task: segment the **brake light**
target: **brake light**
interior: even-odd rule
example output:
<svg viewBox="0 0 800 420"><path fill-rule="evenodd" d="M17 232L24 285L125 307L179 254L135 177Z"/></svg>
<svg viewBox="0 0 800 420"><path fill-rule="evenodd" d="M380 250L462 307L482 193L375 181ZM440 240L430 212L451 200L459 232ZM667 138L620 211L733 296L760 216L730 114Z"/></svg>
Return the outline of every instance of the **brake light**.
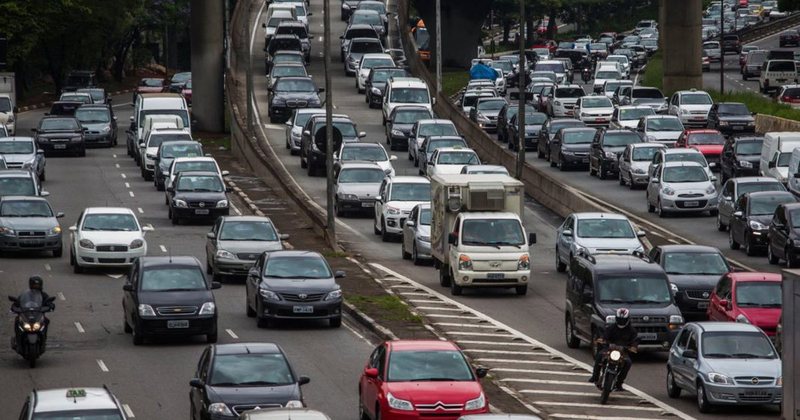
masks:
<svg viewBox="0 0 800 420"><path fill-rule="evenodd" d="M800 98L798 98L787 96L782 96L781 99L782 102L789 103L800 103Z"/></svg>

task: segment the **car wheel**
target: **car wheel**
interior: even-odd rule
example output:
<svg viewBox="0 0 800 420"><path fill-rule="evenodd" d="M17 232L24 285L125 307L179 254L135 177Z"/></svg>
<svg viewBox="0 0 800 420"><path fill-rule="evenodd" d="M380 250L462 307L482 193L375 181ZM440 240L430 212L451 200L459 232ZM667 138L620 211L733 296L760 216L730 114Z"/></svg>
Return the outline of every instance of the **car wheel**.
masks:
<svg viewBox="0 0 800 420"><path fill-rule="evenodd" d="M718 210L716 209L713 209L709 210L709 215L712 217L716 217L718 214Z"/></svg>
<svg viewBox="0 0 800 420"><path fill-rule="evenodd" d="M735 250L739 249L740 245L734 238L734 234L732 229L729 229L729 245L730 249Z"/></svg>
<svg viewBox="0 0 800 420"><path fill-rule="evenodd" d="M716 226L718 231L725 231L727 230L727 226L723 224L721 220L721 217L718 212L716 219Z"/></svg>
<svg viewBox="0 0 800 420"><path fill-rule="evenodd" d="M575 335L574 330L573 323L571 317L567 314L565 322L565 333L566 343L569 348L578 348L580 345L580 339Z"/></svg>
<svg viewBox="0 0 800 420"><path fill-rule="evenodd" d="M449 272L444 268L446 267L439 267L439 282L440 286L445 287L449 287L452 280L449 276Z"/></svg>
<svg viewBox="0 0 800 420"><path fill-rule="evenodd" d="M269 318L261 317L262 316L257 316L257 327L260 328L269 328L271 324L271 322ZM260 313L263 311L261 311L257 309L257 312Z"/></svg>
<svg viewBox="0 0 800 420"><path fill-rule="evenodd" d="M774 265L779 263L779 258L775 256L772 250L772 246L768 244L767 249L767 257L769 264L770 264Z"/></svg>
<svg viewBox="0 0 800 420"><path fill-rule="evenodd" d="M649 196L646 196L647 209L648 213L652 213L655 211L655 207L650 203Z"/></svg>
<svg viewBox="0 0 800 420"><path fill-rule="evenodd" d="M206 273L210 275L213 274L213 269L211 265L209 260L207 259Z"/></svg>
<svg viewBox="0 0 800 420"><path fill-rule="evenodd" d="M670 398L679 398L681 393L681 389L677 385L674 380L674 376L672 370L668 368L666 381L667 383L667 393Z"/></svg>
<svg viewBox="0 0 800 420"><path fill-rule="evenodd" d="M307 162L301 155L300 164L301 169L306 169L307 167Z"/></svg>
<svg viewBox="0 0 800 420"><path fill-rule="evenodd" d="M126 318L123 314L123 327L124 333L129 334L133 331L131 327L128 323Z"/></svg>
<svg viewBox="0 0 800 420"><path fill-rule="evenodd" d="M247 317L251 318L256 316L257 314L255 310L251 307L247 293L245 293L246 301L245 300L246 313Z"/></svg>
<svg viewBox="0 0 800 420"><path fill-rule="evenodd" d="M170 217L172 225L179 225L180 223L179 216L178 218L177 213L173 212L170 209Z"/></svg>
<svg viewBox="0 0 800 420"><path fill-rule="evenodd" d="M706 392L702 381L698 380L697 387L697 402L698 410L702 413L708 413L712 407L708 401L706 396Z"/></svg>
<svg viewBox="0 0 800 420"><path fill-rule="evenodd" d="M368 414L367 416L366 411L364 408L363 403L361 400L361 391L359 388L359 393L358 398L359 396L358 411L358 420L370 420Z"/></svg>
<svg viewBox="0 0 800 420"><path fill-rule="evenodd" d="M40 181L42 182L46 181L46 172L43 170L40 177Z"/></svg>
<svg viewBox="0 0 800 420"><path fill-rule="evenodd" d="M545 158L545 154L544 153L541 149L537 147L537 157L541 159L543 159ZM512 142L510 142L510 147L513 151L514 149L514 143Z"/></svg>
<svg viewBox="0 0 800 420"><path fill-rule="evenodd" d="M329 326L332 328L338 328L341 326L342 320L341 316L337 317L331 318L329 320Z"/></svg>
<svg viewBox="0 0 800 420"><path fill-rule="evenodd" d="M600 164L597 171L598 175L598 177L600 180L604 180L607 178L607 174L602 164Z"/></svg>
<svg viewBox="0 0 800 420"><path fill-rule="evenodd" d="M63 253L63 248L61 247L58 248L52 251L53 257L58 258L62 257Z"/></svg>
<svg viewBox="0 0 800 420"><path fill-rule="evenodd" d="M84 272L84 268L80 266L78 261L76 256L75 258L75 263L73 266L73 272L76 274L80 274Z"/></svg>
<svg viewBox="0 0 800 420"><path fill-rule="evenodd" d="M381 236L382 242L389 242L391 238L386 228L385 220L383 219L382 218L381 225Z"/></svg>
<svg viewBox="0 0 800 420"><path fill-rule="evenodd" d="M132 328L132 340L134 345L137 346L144 344L144 337L140 327L134 326Z"/></svg>
<svg viewBox="0 0 800 420"><path fill-rule="evenodd" d="M785 253L786 267L789 268L797 268L798 266L798 260L796 256L792 256L788 248L787 250L786 248Z"/></svg>
<svg viewBox="0 0 800 420"><path fill-rule="evenodd" d="M590 176L594 176L596 175L596 171L595 171L593 166L590 160L589 169L589 174Z"/></svg>
<svg viewBox="0 0 800 420"><path fill-rule="evenodd" d="M417 247L415 242L412 247L412 260L414 265L421 265L422 262L418 255Z"/></svg>
<svg viewBox="0 0 800 420"><path fill-rule="evenodd" d="M745 234L744 243L744 250L747 256L755 256L757 252L757 250L754 245L752 239L750 235Z"/></svg>
<svg viewBox="0 0 800 420"><path fill-rule="evenodd" d="M337 199L334 202L334 207L336 216L338 217L342 217L344 214L344 213L340 206Z"/></svg>
<svg viewBox="0 0 800 420"><path fill-rule="evenodd" d="M625 180L624 179L622 173L622 171L620 171L619 174L618 179L619 177L619 185L621 186L625 186L626 184Z"/></svg>
<svg viewBox="0 0 800 420"><path fill-rule="evenodd" d="M551 156L548 156L548 160L550 161L550 167L557 167L557 162L555 160L551 159Z"/></svg>
<svg viewBox="0 0 800 420"><path fill-rule="evenodd" d="M451 276L450 287L451 295L455 296L459 296L463 294L463 287L456 284L456 282L452 275Z"/></svg>
<svg viewBox="0 0 800 420"><path fill-rule="evenodd" d="M411 254L406 251L405 244L405 238L402 238L401 241L401 253L402 259L407 260L411 258Z"/></svg>
<svg viewBox="0 0 800 420"><path fill-rule="evenodd" d="M206 334L206 339L207 343L212 344L217 343L218 339L218 334L216 330L212 333L208 334Z"/></svg>
<svg viewBox="0 0 800 420"><path fill-rule="evenodd" d="M660 199L659 200L655 209L656 214L661 218L667 217L662 207L662 205Z"/></svg>
<svg viewBox="0 0 800 420"><path fill-rule="evenodd" d="M600 338L596 328L593 327L591 333L591 353L593 357L597 357L596 356L599 351L599 346L597 342L598 339Z"/></svg>
<svg viewBox="0 0 800 420"><path fill-rule="evenodd" d="M559 254L558 247L556 247L555 252L555 261L556 271L559 272L565 272L567 267L566 263L563 263L560 259Z"/></svg>

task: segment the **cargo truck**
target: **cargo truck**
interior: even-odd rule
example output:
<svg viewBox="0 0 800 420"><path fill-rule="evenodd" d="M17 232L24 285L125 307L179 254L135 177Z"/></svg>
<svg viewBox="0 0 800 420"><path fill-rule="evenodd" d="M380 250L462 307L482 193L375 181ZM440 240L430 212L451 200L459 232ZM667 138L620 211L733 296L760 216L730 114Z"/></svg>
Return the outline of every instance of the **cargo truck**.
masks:
<svg viewBox="0 0 800 420"><path fill-rule="evenodd" d="M14 135L15 133L16 119L18 110L17 107L16 93L15 74L8 72L0 72L0 123L5 124L9 135Z"/></svg>

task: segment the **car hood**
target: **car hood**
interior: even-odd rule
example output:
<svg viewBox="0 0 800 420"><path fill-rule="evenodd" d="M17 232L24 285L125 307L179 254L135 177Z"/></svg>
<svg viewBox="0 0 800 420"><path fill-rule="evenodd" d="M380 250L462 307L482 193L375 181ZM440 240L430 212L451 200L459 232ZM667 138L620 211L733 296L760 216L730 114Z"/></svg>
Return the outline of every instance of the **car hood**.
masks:
<svg viewBox="0 0 800 420"><path fill-rule="evenodd" d="M215 201L222 200L227 198L225 192L196 192L178 191L175 196L176 199L179 199L193 201Z"/></svg>
<svg viewBox="0 0 800 420"><path fill-rule="evenodd" d="M207 289L202 290L180 291L139 291L138 294L140 303L148 304L155 307L166 306L197 306L198 310L205 303L214 301L213 293Z"/></svg>
<svg viewBox="0 0 800 420"><path fill-rule="evenodd" d="M665 183L661 184L665 187L669 187L674 190L676 195L681 194L699 194L706 195L706 190L711 184L710 180L705 182L687 182Z"/></svg>
<svg viewBox="0 0 800 420"><path fill-rule="evenodd" d="M542 128L542 125L526 125L525 128L526 135L538 135Z"/></svg>
<svg viewBox="0 0 800 420"><path fill-rule="evenodd" d="M591 144L587 143L585 144L562 144L561 149L564 152L589 152L591 147Z"/></svg>
<svg viewBox="0 0 800 420"><path fill-rule="evenodd" d="M406 212L410 212L416 204L429 203L429 201L421 202L423 201L390 201L386 203L384 208L389 206L400 209L400 210Z"/></svg>
<svg viewBox="0 0 800 420"><path fill-rule="evenodd" d="M752 123L755 121L753 117L749 115L733 115L729 116L720 116L718 120L723 121L730 123Z"/></svg>
<svg viewBox="0 0 800 420"><path fill-rule="evenodd" d="M207 386L208 393L212 402L223 402L230 406L240 405L279 404L282 406L291 400L301 400L301 394L298 384L288 384L290 385L270 386L249 386L237 387Z"/></svg>
<svg viewBox="0 0 800 420"><path fill-rule="evenodd" d="M282 250L283 246L280 240L276 241L242 241L220 240L217 244L217 248L226 250L234 254L241 253L260 254L266 251Z"/></svg>
<svg viewBox="0 0 800 420"><path fill-rule="evenodd" d="M25 163L34 160L36 154L4 154L3 157L7 163Z"/></svg>
<svg viewBox="0 0 800 420"><path fill-rule="evenodd" d="M675 141L679 138L682 133L681 131L647 131L646 134L647 136L651 136L657 140L663 141L664 140L668 140Z"/></svg>
<svg viewBox="0 0 800 420"><path fill-rule="evenodd" d="M700 151L704 155L717 155L721 154L724 145L693 145L689 147Z"/></svg>
<svg viewBox="0 0 800 420"><path fill-rule="evenodd" d="M32 230L48 230L60 225L54 217L0 217L0 226L8 227L18 231L23 230L23 231Z"/></svg>
<svg viewBox="0 0 800 420"><path fill-rule="evenodd" d="M62 130L46 131L42 130L37 133L37 138L64 138L78 136L82 135L80 131L68 130Z"/></svg>
<svg viewBox="0 0 800 420"><path fill-rule="evenodd" d="M746 155L742 155L736 154L734 159L741 161L746 161L751 162L760 163L760 155L752 155L748 154Z"/></svg>
<svg viewBox="0 0 800 420"><path fill-rule="evenodd" d="M80 232L80 238L89 240L96 245L109 244L122 244L127 245L136 239L142 239L143 237L140 231L84 231L86 230Z"/></svg>
<svg viewBox="0 0 800 420"><path fill-rule="evenodd" d="M321 279L286 279L264 278L262 284L268 289L279 293L283 292L294 293L324 293L339 289L333 278Z"/></svg>
<svg viewBox="0 0 800 420"><path fill-rule="evenodd" d="M638 120L615 120L616 125L621 126L619 127L626 128L635 129L638 125Z"/></svg>
<svg viewBox="0 0 800 420"><path fill-rule="evenodd" d="M760 359L756 358L750 359L716 359L704 358L703 362L711 371L720 373L730 377L746 377L751 378L754 376L767 376L776 378L781 376L781 361L779 358L771 359Z"/></svg>
<svg viewBox="0 0 800 420"><path fill-rule="evenodd" d="M110 127L110 123L105 122L107 123L81 123L81 126L85 128L89 131L102 131L105 129Z"/></svg>
<svg viewBox="0 0 800 420"><path fill-rule="evenodd" d="M299 100L315 101L319 101L319 95L315 92L279 92L273 97L273 101Z"/></svg>
<svg viewBox="0 0 800 420"><path fill-rule="evenodd" d="M437 164L434 169L434 173L438 175L449 174L460 174L462 169L463 169L464 165L454 164Z"/></svg>
<svg viewBox="0 0 800 420"><path fill-rule="evenodd" d="M477 113L487 117L497 118L499 114L500 110L485 110L481 111L477 111L479 112Z"/></svg>
<svg viewBox="0 0 800 420"><path fill-rule="evenodd" d="M478 397L483 390L479 383L472 381L444 382L445 381L433 381L431 382L389 382L385 383L387 390L396 398L409 401L413 404L433 404L440 402L447 404L464 404L468 401Z"/></svg>
<svg viewBox="0 0 800 420"><path fill-rule="evenodd" d="M666 105L666 100L662 99L654 98L635 98L631 101L635 105L648 106L659 105L657 106Z"/></svg>
<svg viewBox="0 0 800 420"><path fill-rule="evenodd" d="M705 111L706 113L711 110L711 105L704 105L700 104L696 105L688 105L684 104L679 107L682 109L684 109L692 112L697 111Z"/></svg>
<svg viewBox="0 0 800 420"><path fill-rule="evenodd" d="M681 289L699 289L711 291L719 280L721 275L684 274L671 274L667 273L667 276L670 282L675 284Z"/></svg>
<svg viewBox="0 0 800 420"><path fill-rule="evenodd" d="M413 124L398 123L393 123L391 127L394 130L398 130L402 132L407 135L410 131L413 126Z"/></svg>
<svg viewBox="0 0 800 420"><path fill-rule="evenodd" d="M745 315L750 322L752 324L759 327L774 330L779 322L782 312L782 308L763 308L741 307L737 307L741 313Z"/></svg>
<svg viewBox="0 0 800 420"><path fill-rule="evenodd" d="M597 108L581 109L581 114L592 115L609 115L613 113L614 109L613 107L609 107L607 108Z"/></svg>
<svg viewBox="0 0 800 420"><path fill-rule="evenodd" d="M380 187L381 183L339 183L338 186L338 192L341 194L354 194L360 197L377 197L379 192Z"/></svg>
<svg viewBox="0 0 800 420"><path fill-rule="evenodd" d="M621 252L630 252L642 246L642 245L638 238L578 238L575 244L587 248L595 252L594 250L618 250Z"/></svg>
<svg viewBox="0 0 800 420"><path fill-rule="evenodd" d="M770 223L774 216L770 215L750 215L747 217L747 221L755 221L762 224L762 225L769 226Z"/></svg>

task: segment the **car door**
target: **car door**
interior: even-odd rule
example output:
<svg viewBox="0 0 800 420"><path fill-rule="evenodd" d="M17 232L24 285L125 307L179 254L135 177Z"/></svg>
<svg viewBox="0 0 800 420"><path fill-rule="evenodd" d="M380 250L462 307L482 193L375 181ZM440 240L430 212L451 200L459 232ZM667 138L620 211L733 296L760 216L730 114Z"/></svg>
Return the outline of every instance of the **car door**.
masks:
<svg viewBox="0 0 800 420"><path fill-rule="evenodd" d="M371 414L370 418L377 418L375 410L376 406L380 407L379 398L383 396L381 390L385 378L386 370L386 344L381 344L372 353L365 368L377 369L378 373L377 377L373 378L362 374L362 382L360 387L361 395L361 402L365 410Z"/></svg>
<svg viewBox="0 0 800 420"><path fill-rule="evenodd" d="M711 295L708 314L709 314L709 321L729 321L728 309L730 301L732 280L729 275L724 275L717 284Z"/></svg>
<svg viewBox="0 0 800 420"><path fill-rule="evenodd" d="M413 245L415 233L415 229L417 221L417 216L419 207L415 206L410 213L406 220L406 224L402 227L403 234L401 239L403 242L403 250L411 250ZM408 223L413 222L415 226L409 226Z"/></svg>
<svg viewBox="0 0 800 420"><path fill-rule="evenodd" d="M784 205L779 205L776 210L770 223L768 234L768 245L771 249L773 255L783 259L789 256L784 254L784 251L788 237L789 227L787 216Z"/></svg>
<svg viewBox="0 0 800 420"><path fill-rule="evenodd" d="M598 132L593 139L591 146L590 154L590 174L592 173L591 168L597 168L598 171L600 169L602 156L601 155L602 151L601 146L601 131L603 130L598 130Z"/></svg>
<svg viewBox="0 0 800 420"><path fill-rule="evenodd" d="M646 198L647 200L648 206L656 204L658 198L660 187L660 182L653 182L655 179L660 181L661 173L661 166L656 166L654 172L652 176L648 182Z"/></svg>
<svg viewBox="0 0 800 420"><path fill-rule="evenodd" d="M591 270L586 267L582 260L575 259L575 264L571 264L571 271L575 270L576 281L578 282L579 294L579 301L580 303L575 311L575 326L581 336L586 337L591 337L592 329L591 323L594 310L594 287Z"/></svg>
<svg viewBox="0 0 800 420"><path fill-rule="evenodd" d="M78 242L81 240L80 234L82 226L84 216L85 212L83 210L79 216L76 222L75 227L75 231L70 233L71 241L70 239L71 252L71 256L77 256L76 251L78 246Z"/></svg>
<svg viewBox="0 0 800 420"><path fill-rule="evenodd" d="M256 261L248 273L245 283L246 287L246 300L251 303L254 310L258 311L257 301L259 296L259 286L261 279L262 268L264 267L264 261L266 257L266 254L262 254Z"/></svg>
<svg viewBox="0 0 800 420"><path fill-rule="evenodd" d="M674 93L672 96L670 101L669 112L670 115L680 116L679 102L677 93Z"/></svg>
<svg viewBox="0 0 800 420"><path fill-rule="evenodd" d="M380 225L383 213L383 206L385 205L386 199L388 196L387 192L388 186L388 178L385 178L382 182L379 191L377 199L375 200L374 211L374 224L376 232L380 230Z"/></svg>
<svg viewBox="0 0 800 420"><path fill-rule="evenodd" d="M209 237L206 242L206 257L209 264L212 260L217 251L217 242L219 239L219 235L221 231L221 227L223 222L223 218L218 218L213 225L209 233L213 234L213 238Z"/></svg>
<svg viewBox="0 0 800 420"><path fill-rule="evenodd" d="M685 384L684 372L681 369L684 362L683 352L686 348L691 331L691 327L685 327L680 332L669 352L668 359L668 367L672 372L674 381L680 386Z"/></svg>
<svg viewBox="0 0 800 420"><path fill-rule="evenodd" d="M426 162L426 168L425 172L428 177L432 177L435 172L435 167L440 153L438 148L436 151L434 151L429 162Z"/></svg>
<svg viewBox="0 0 800 420"><path fill-rule="evenodd" d="M138 308L138 300L136 295L139 282L138 277L140 271L138 259L137 261L135 261L130 270L126 284L131 285L131 291L123 291L123 310L130 326L135 328L136 320L136 308Z"/></svg>
<svg viewBox="0 0 800 420"><path fill-rule="evenodd" d="M718 105L714 104L711 108L708 115L707 126L707 128L712 129L716 129L718 125L717 117L717 113Z"/></svg>
<svg viewBox="0 0 800 420"><path fill-rule="evenodd" d="M724 225L729 225L734 206L735 188L735 180L729 179L723 187L720 197L718 207L718 215L720 222Z"/></svg>
<svg viewBox="0 0 800 420"><path fill-rule="evenodd" d="M730 221L729 226L731 237L740 244L742 244L744 239L746 228L746 222L747 196L742 196L736 201ZM734 214L741 212L739 218Z"/></svg>
<svg viewBox="0 0 800 420"><path fill-rule="evenodd" d="M648 178L653 178L655 175L655 171L658 166L663 162L664 156L663 157L664 154L661 150L654 155L652 160L648 168Z"/></svg>
<svg viewBox="0 0 800 420"><path fill-rule="evenodd" d="M630 171L630 158L632 150L632 146L628 145L623 152L620 157L618 161L619 172L621 179L625 179L625 176L622 174L628 174ZM627 179L630 180L630 175Z"/></svg>
<svg viewBox="0 0 800 420"><path fill-rule="evenodd" d="M559 259L569 265L569 257L572 244L574 240L574 229L575 217L571 215L567 217L567 218L557 230L556 246ZM563 233L566 231L570 231L568 236Z"/></svg>
<svg viewBox="0 0 800 420"><path fill-rule="evenodd" d="M192 418L202 419L207 410L208 397L206 394L205 387L190 387L190 407L192 411ZM206 347L198 362L194 378L200 379L205 384L208 380L208 376L210 352L210 347Z"/></svg>
<svg viewBox="0 0 800 420"><path fill-rule="evenodd" d="M413 124L408 136L407 145L409 155L412 156L412 150L414 150L415 152L416 146L416 138L418 130L419 125L418 122Z"/></svg>

